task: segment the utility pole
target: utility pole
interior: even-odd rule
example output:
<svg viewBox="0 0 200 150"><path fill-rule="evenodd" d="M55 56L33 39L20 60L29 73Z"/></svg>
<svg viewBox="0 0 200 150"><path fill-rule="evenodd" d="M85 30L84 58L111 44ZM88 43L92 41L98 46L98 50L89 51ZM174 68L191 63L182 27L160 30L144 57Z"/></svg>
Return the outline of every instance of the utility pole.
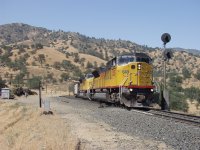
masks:
<svg viewBox="0 0 200 150"><path fill-rule="evenodd" d="M39 79L39 103L40 109L42 106L41 93L41 81Z"/></svg>

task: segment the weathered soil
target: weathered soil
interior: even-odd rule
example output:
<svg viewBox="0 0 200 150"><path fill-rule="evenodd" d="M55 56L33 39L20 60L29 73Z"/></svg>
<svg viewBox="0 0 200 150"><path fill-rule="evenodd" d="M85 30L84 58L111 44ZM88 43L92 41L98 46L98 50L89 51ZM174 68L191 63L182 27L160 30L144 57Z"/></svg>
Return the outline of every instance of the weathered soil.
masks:
<svg viewBox="0 0 200 150"><path fill-rule="evenodd" d="M38 96L18 97L13 100L0 100L0 145L1 145L0 149L6 150L7 149L28 149L32 150L39 149L76 149L104 149L108 150L123 149L141 149L139 150L148 149L156 149L160 150L167 149L173 149L170 145L166 144L163 140L148 138L123 132L117 131L114 127L98 118L94 118L95 115L90 115L90 113L94 112L98 109L99 105L97 102L78 100L74 100L70 98L63 98L57 96L67 93L58 92L56 93L52 92L47 96L43 90L42 97L43 102L50 101L50 107L53 115L43 115L44 107L43 103L43 108L39 108L39 100Z"/></svg>
<svg viewBox="0 0 200 150"><path fill-rule="evenodd" d="M31 150L42 149L75 149L78 142L76 138L74 138L70 133L70 129L64 121L56 114L52 115L43 115L42 110L37 107L29 105L25 105L21 103L15 101L7 100L1 100L0 103L0 149L4 150L17 149Z"/></svg>

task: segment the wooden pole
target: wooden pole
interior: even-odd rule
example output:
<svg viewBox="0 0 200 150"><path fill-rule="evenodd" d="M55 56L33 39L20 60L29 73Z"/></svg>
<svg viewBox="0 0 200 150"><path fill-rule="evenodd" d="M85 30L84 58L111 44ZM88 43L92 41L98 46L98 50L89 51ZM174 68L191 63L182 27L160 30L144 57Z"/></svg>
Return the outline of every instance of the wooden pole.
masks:
<svg viewBox="0 0 200 150"><path fill-rule="evenodd" d="M41 96L41 81L39 81L39 103L40 109L42 107Z"/></svg>

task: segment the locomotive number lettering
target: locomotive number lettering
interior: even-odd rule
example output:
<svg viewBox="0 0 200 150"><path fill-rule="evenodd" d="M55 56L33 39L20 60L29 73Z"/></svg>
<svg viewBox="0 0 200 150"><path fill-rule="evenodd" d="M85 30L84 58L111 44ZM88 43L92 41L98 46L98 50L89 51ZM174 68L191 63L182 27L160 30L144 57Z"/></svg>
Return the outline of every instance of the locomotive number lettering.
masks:
<svg viewBox="0 0 200 150"><path fill-rule="evenodd" d="M128 74L129 72L129 70L122 70L123 75L124 74Z"/></svg>

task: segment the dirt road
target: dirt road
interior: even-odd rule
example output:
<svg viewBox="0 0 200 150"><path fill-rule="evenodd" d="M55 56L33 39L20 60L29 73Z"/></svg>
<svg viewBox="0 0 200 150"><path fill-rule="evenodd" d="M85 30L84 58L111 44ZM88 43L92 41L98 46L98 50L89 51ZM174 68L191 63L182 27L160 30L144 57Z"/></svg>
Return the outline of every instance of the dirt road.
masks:
<svg viewBox="0 0 200 150"><path fill-rule="evenodd" d="M61 98L53 98L43 97L43 100L50 100L51 108L55 115L42 115L42 110L38 108L39 104L38 97L33 96L29 96L27 99L23 97L17 100L11 101L1 101L0 119L1 123L0 133L0 141L1 149L70 149L106 149L110 150L123 149L165 149L172 149L171 147L160 141L149 139L143 139L137 136L131 136L124 133L115 131L113 127L103 122L97 118L94 118L90 115L86 115L89 108L91 113L95 108L98 108L98 103L92 103L93 107L89 107L85 108L77 105L76 109L73 105L69 105L74 101L67 99L68 101L63 102Z"/></svg>

